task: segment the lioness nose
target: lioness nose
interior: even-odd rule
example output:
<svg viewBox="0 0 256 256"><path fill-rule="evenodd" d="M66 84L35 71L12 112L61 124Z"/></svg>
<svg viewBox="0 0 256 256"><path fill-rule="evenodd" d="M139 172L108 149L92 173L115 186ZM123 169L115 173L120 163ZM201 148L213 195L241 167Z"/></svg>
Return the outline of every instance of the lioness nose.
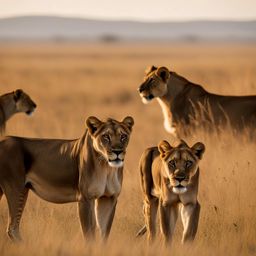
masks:
<svg viewBox="0 0 256 256"><path fill-rule="evenodd" d="M38 106L34 103L33 102L33 107L36 108Z"/></svg>
<svg viewBox="0 0 256 256"><path fill-rule="evenodd" d="M179 176L174 178L176 179L176 180L180 182L184 180L185 178L185 176Z"/></svg>
<svg viewBox="0 0 256 256"><path fill-rule="evenodd" d="M144 82L143 85L142 83L138 89L139 93L143 92L147 87L147 86Z"/></svg>
<svg viewBox="0 0 256 256"><path fill-rule="evenodd" d="M143 92L144 89L141 87L138 88L139 93Z"/></svg>
<svg viewBox="0 0 256 256"><path fill-rule="evenodd" d="M117 156L123 152L120 150L113 150L112 152L116 154Z"/></svg>

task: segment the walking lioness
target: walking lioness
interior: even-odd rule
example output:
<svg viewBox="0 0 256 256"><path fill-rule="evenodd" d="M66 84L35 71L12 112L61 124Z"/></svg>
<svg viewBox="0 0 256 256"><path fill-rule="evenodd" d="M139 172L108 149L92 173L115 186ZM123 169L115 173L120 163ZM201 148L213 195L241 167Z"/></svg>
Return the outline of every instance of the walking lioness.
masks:
<svg viewBox="0 0 256 256"><path fill-rule="evenodd" d="M187 134L189 132L189 128L194 128L198 127L212 129L213 127L217 128L229 124L235 131L239 131L243 128L248 127L255 131L256 123L256 96L225 96L209 93L201 86L193 83L164 67L159 67L159 68L152 66L146 72L144 81L138 89L143 102L147 103L156 98L161 106L164 117L164 126L167 131L176 137L176 136L180 137Z"/></svg>
<svg viewBox="0 0 256 256"><path fill-rule="evenodd" d="M24 92L20 89L16 90L16 91L8 93L5 94L0 96L0 133L3 133L5 129L5 125L7 120L11 118L14 114L23 112L29 115L35 110L36 106L35 102Z"/></svg>
<svg viewBox="0 0 256 256"><path fill-rule="evenodd" d="M158 208L160 216L160 228L165 240L167 244L171 240L174 230L179 210L184 228L182 242L193 240L196 235L200 209L200 205L197 199L199 178L199 162L205 150L205 146L199 142L190 148L183 140L177 147L173 147L166 141L161 141L158 146L147 149L142 156L140 162L140 169L141 185L144 196L144 208L145 226L138 232L137 236L142 235L148 230L148 240L154 239L156 232L156 219Z"/></svg>
<svg viewBox="0 0 256 256"><path fill-rule="evenodd" d="M80 220L84 236L88 238L94 236L96 225L99 227L102 238L107 238L109 234L114 216L116 207L117 199L121 191L123 175L123 165L127 147L134 122L132 117L126 117L121 123L113 119L109 119L105 122L101 121L95 117L89 117L86 121L87 128L84 134L81 138L74 140L48 139L35 139L16 137L5 137L0 143L0 199L3 193L6 197L9 209L9 222L7 232L10 238L15 241L20 240L19 225L21 217L26 201L29 189L34 191L38 196L47 201L57 203L78 202Z"/></svg>

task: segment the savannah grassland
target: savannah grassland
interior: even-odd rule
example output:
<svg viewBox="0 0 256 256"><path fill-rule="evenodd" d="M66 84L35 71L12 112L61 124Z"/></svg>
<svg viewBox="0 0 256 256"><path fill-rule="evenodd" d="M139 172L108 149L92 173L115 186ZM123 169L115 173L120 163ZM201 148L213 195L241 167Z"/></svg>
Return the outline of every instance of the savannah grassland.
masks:
<svg viewBox="0 0 256 256"><path fill-rule="evenodd" d="M136 89L142 81L145 68L150 65L165 65L195 82L202 84L210 92L239 95L256 94L256 45L157 44L88 44L66 44L56 45L44 44L0 45L0 94L20 88L29 93L39 106L31 119L23 114L16 115L8 123L6 133L19 136L53 138L77 138L83 134L85 127L84 122L86 117L93 115L102 118L112 117L120 120L127 115L132 115L135 120L135 125L131 138L126 159L123 188L119 200L110 238L106 245L84 242L79 222L76 203L56 205L41 200L30 192L21 224L21 231L24 242L18 246L10 243L5 233L8 213L5 197L0 202L0 255L256 255L256 143L248 141L245 136L233 136L229 130L219 135L214 134L210 136L202 131L186 139L190 145L200 140L206 144L206 151L201 164L199 198L201 205L201 216L197 236L193 244L182 247L179 242L182 230L179 219L173 244L170 248L163 248L159 242L147 248L145 237L136 239L135 234L143 224L142 207L142 196L139 182L138 161L144 149L157 143L163 139L175 142L164 130L161 110L156 101L146 106L141 101Z"/></svg>

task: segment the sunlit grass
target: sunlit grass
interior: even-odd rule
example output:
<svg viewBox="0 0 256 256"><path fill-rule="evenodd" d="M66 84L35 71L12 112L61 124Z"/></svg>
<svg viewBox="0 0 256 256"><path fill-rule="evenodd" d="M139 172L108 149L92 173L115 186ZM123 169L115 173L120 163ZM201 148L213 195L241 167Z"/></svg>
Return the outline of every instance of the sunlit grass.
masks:
<svg viewBox="0 0 256 256"><path fill-rule="evenodd" d="M30 193L21 224L21 231L24 242L19 245L12 245L5 234L8 211L5 198L0 201L0 255L154 255L194 255L254 255L256 251L256 159L255 142L251 141L244 135L234 137L229 129L218 134L210 134L200 131L184 139L191 145L199 140L206 144L206 151L201 163L199 198L201 205L201 214L197 237L193 244L183 248L180 244L182 228L179 220L172 248L163 248L159 238L154 246L148 248L145 237L136 239L135 234L143 224L142 205L142 195L139 184L138 161L145 147L156 145L163 139L175 142L163 129L163 117L157 102L147 105L143 105L136 90L142 81L144 69L150 65L165 65L196 83L201 83L208 91L226 94L256 94L256 50L255 46L223 45L147 45L81 45L38 45L13 47L0 46L0 89L2 94L20 87L35 100L38 107L33 117L29 118L23 114L16 115L7 125L7 133L21 136L36 137L75 138L82 134L85 128L84 119L90 115L95 115L100 118L113 117L119 119L131 114L135 119L135 126L127 153L123 189L118 202L117 210L109 241L106 245L88 244L83 240L78 217L76 204L55 205L42 200Z"/></svg>

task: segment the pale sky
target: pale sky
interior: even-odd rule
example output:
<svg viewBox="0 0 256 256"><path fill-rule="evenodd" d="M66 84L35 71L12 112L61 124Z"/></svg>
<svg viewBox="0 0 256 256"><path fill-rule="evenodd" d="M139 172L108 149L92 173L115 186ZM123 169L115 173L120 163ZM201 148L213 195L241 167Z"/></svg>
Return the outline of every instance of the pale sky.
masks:
<svg viewBox="0 0 256 256"><path fill-rule="evenodd" d="M175 20L179 21L184 20L205 19L212 20L216 20L220 19L225 20L229 19L234 20L247 20L256 19L256 0L125 0L127 1L119 0L0 0L0 17L7 17L21 15L52 15L90 18L111 19L113 20L118 19L158 21L171 20Z"/></svg>

